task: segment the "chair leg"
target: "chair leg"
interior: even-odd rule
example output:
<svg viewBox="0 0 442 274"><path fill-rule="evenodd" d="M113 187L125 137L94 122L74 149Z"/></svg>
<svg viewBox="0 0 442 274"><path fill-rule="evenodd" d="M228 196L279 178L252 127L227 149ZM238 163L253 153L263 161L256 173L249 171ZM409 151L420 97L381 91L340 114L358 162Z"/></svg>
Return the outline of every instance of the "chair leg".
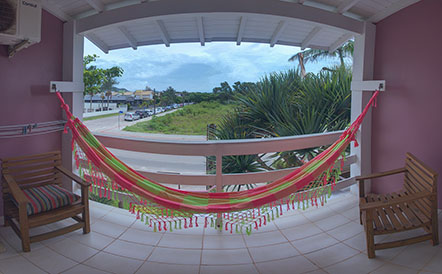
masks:
<svg viewBox="0 0 442 274"><path fill-rule="evenodd" d="M365 226L367 250L368 258L373 259L371 258L375 258L375 250L374 235L373 222L372 217L372 213L369 211L367 211L365 215L366 215Z"/></svg>
<svg viewBox="0 0 442 274"><path fill-rule="evenodd" d="M83 234L88 234L90 231L90 222L88 209L84 209L83 214L82 212L82 217L84 221Z"/></svg>
<svg viewBox="0 0 442 274"><path fill-rule="evenodd" d="M438 245L439 243L438 224L438 214L437 203L437 199L434 199L432 203L433 206L432 211L432 224L431 228L432 238L432 242L433 246Z"/></svg>
<svg viewBox="0 0 442 274"><path fill-rule="evenodd" d="M84 223L83 230L83 234L88 234L90 231L90 222L89 207L88 188L86 187L82 187L81 192L82 199L82 203L84 206L83 213L82 211L82 216Z"/></svg>
<svg viewBox="0 0 442 274"><path fill-rule="evenodd" d="M29 225L26 204L19 206L19 216L20 234L22 245L23 252L30 252L30 246Z"/></svg>

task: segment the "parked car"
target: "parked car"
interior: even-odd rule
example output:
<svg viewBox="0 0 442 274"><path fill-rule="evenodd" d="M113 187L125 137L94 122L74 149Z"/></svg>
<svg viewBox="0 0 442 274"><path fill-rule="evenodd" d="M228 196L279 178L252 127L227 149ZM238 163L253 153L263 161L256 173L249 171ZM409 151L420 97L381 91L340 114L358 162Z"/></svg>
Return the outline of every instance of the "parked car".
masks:
<svg viewBox="0 0 442 274"><path fill-rule="evenodd" d="M147 111L149 116L152 116L154 113L155 112L151 109L148 109Z"/></svg>
<svg viewBox="0 0 442 274"><path fill-rule="evenodd" d="M139 115L135 113L127 112L124 117L124 120L127 121L134 121L140 119L140 116Z"/></svg>
<svg viewBox="0 0 442 274"><path fill-rule="evenodd" d="M143 110L139 110L135 111L135 114L137 114L141 117L139 118L144 118L149 116L147 111Z"/></svg>

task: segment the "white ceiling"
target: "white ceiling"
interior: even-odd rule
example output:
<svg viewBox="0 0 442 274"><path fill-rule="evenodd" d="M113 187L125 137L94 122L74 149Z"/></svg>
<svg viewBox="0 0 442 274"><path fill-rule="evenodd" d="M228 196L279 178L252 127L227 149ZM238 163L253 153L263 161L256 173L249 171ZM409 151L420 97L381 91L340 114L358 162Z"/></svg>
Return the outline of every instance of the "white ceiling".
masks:
<svg viewBox="0 0 442 274"><path fill-rule="evenodd" d="M234 1L206 0L166 0L149 1L137 0L42 0L43 8L64 21L76 20L80 34L85 36L106 53L110 50L131 47L135 49L139 46L161 44L168 46L173 43L198 42L202 45L208 42L221 41L231 41L236 43L247 42L267 43L271 46L277 44L333 50L359 32L364 21L375 23L404 8L420 0L298 0L238 0ZM247 2L250 8L239 6ZM183 3L190 3L180 8Z"/></svg>

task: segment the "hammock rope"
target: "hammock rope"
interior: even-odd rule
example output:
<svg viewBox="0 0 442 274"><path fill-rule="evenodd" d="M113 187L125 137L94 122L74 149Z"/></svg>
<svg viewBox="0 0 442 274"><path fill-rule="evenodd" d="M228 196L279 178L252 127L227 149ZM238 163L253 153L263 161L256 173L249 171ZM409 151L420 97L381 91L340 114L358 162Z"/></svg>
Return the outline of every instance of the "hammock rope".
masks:
<svg viewBox="0 0 442 274"><path fill-rule="evenodd" d="M282 178L257 188L235 192L197 192L187 191L171 188L144 177L121 161L99 142L84 124L70 112L69 107L64 101L60 93L56 93L68 118L64 131L67 133L67 127L72 131L72 148L76 165L81 177L92 183L90 191L99 196L114 200L118 200L121 193L128 195L132 201L129 205L129 209L136 217L157 231L177 229L198 226L198 217L204 221L204 227L209 226L241 233L245 230L247 234L251 234L252 228L257 229L283 214L283 206L289 209L302 208L323 205L329 197L342 170L345 158L345 149L353 140L358 147L355 135L370 107L375 105L379 91L376 91L362 112L356 119L343 133L336 142L331 145L311 160ZM340 165L335 163L341 161Z"/></svg>

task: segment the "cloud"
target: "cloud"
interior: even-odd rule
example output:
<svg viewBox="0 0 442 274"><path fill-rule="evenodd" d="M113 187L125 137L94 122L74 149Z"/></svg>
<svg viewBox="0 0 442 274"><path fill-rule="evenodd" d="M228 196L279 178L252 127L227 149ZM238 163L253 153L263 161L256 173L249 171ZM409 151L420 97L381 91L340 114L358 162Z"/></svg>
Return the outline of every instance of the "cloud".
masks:
<svg viewBox="0 0 442 274"><path fill-rule="evenodd" d="M208 43L203 47L196 43L186 44L172 44L168 49L163 45L159 45L140 47L136 50L128 49L115 50L107 54L103 53L86 39L84 54L96 54L100 56L97 62L97 66L105 68L119 66L125 70L117 86L133 90L142 89L147 85L158 90L163 90L170 86L178 90L209 92L221 82L226 81L232 84L237 81L256 81L266 74L273 72L294 68L296 64L286 60L299 51L298 47L278 46L270 48L268 44L244 43L237 47L235 43L226 42ZM323 66L314 64L306 67L311 71L317 71Z"/></svg>

